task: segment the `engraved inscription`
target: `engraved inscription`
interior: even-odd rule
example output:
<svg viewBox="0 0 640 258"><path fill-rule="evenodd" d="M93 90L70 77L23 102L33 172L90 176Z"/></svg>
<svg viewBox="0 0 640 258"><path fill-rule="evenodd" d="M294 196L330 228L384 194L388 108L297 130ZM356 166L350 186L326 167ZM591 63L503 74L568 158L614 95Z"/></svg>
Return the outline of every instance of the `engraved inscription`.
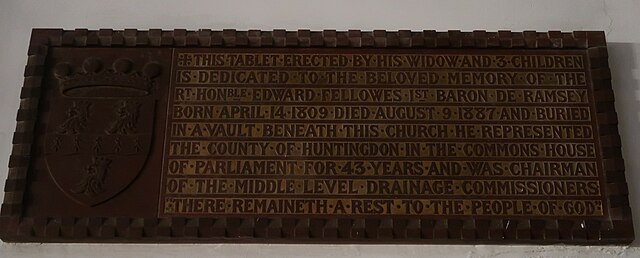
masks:
<svg viewBox="0 0 640 258"><path fill-rule="evenodd" d="M259 53L206 49L175 49L170 92L161 196L160 216L213 216L219 214L398 216L467 216L592 217L605 215L601 161L591 88L589 84L588 61L582 51L569 51L561 55L545 52L491 51L475 54L450 54L425 50L422 54L391 51L342 50L332 54L274 50Z"/></svg>

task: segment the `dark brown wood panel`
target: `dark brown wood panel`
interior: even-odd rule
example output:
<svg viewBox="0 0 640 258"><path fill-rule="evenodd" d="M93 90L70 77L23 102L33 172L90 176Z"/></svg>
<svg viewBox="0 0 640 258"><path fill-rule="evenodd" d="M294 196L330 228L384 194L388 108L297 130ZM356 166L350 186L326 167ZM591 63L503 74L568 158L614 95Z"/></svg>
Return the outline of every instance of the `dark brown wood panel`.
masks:
<svg viewBox="0 0 640 258"><path fill-rule="evenodd" d="M9 242L220 242L321 243L422 243L625 244L634 239L604 37L603 32L367 31L289 31L85 30L35 29L32 36L0 219L0 237Z"/></svg>

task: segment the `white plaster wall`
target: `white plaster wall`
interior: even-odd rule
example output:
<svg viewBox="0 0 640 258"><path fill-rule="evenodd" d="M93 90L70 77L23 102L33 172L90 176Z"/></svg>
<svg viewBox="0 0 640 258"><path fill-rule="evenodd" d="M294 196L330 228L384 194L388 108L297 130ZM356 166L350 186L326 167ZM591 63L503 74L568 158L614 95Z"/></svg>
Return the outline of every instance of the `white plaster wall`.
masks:
<svg viewBox="0 0 640 258"><path fill-rule="evenodd" d="M628 181L630 185L630 199L635 218L636 235L640 236L640 140L637 134L640 127L640 68L640 1L627 0L603 1L591 0L561 1L557 0L501 1L494 0L476 1L340 1L336 0L240 1L199 1L177 0L160 1L112 0L91 1L85 0L0 0L0 168L0 182L8 176L6 167L11 147L11 137L15 127L15 119L30 33L32 27L79 28L134 28L145 29L152 28L221 29L225 28L270 30L275 29L360 29L364 30L431 29L440 30L457 29L465 31L480 29L491 31L506 29L515 31L530 30L603 30L607 32L611 67ZM427 245L229 245L98 245L76 244L14 244L0 243L0 257L586 257L640 257L640 240L629 247L521 246ZM0 190L0 201L4 194Z"/></svg>

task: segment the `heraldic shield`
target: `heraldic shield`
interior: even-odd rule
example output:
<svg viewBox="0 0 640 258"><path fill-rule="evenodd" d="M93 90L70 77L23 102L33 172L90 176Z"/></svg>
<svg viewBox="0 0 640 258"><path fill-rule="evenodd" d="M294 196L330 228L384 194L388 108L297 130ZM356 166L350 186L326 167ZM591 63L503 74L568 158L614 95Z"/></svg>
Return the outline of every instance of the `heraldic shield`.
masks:
<svg viewBox="0 0 640 258"><path fill-rule="evenodd" d="M90 58L85 60L81 70L74 71L72 65L65 63L56 65L54 72L59 81L60 95L50 107L45 138L45 158L50 174L59 188L75 201L88 206L94 206L114 197L134 181L144 166L149 153L154 126L155 102L152 92L154 85L154 79L160 72L160 66L155 63L146 64L141 72L132 71L133 63L127 59L119 59L114 62L112 68L103 69L100 59Z"/></svg>

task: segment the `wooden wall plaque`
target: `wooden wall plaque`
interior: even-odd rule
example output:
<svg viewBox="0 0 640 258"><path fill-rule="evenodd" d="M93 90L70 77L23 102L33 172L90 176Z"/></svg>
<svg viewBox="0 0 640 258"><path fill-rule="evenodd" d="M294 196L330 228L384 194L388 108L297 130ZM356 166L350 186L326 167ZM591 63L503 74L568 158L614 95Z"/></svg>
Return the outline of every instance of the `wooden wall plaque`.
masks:
<svg viewBox="0 0 640 258"><path fill-rule="evenodd" d="M192 242L353 243L626 244L634 239L604 33L591 31L562 32L360 31L288 31L88 30L33 29L0 219L0 236L6 242Z"/></svg>

